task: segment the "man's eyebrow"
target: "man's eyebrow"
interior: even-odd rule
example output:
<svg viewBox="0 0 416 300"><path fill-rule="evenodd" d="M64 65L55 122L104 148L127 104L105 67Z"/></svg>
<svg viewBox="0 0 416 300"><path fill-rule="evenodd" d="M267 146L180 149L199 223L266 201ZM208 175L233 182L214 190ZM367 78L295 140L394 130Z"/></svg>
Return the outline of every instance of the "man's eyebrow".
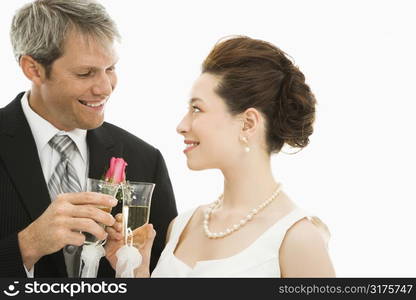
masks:
<svg viewBox="0 0 416 300"><path fill-rule="evenodd" d="M80 65L73 68L76 69L86 69L95 71L100 69L101 68L91 65ZM106 67L108 68L106 69L115 67L116 64L114 64L108 67Z"/></svg>

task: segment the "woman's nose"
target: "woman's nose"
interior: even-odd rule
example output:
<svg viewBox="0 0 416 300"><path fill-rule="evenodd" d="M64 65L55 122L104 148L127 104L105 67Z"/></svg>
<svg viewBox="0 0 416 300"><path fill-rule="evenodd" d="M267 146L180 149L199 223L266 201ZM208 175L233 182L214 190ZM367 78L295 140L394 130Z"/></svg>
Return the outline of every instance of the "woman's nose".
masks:
<svg viewBox="0 0 416 300"><path fill-rule="evenodd" d="M189 121L188 114L186 114L177 126L176 130L178 134L182 134L183 135L189 132Z"/></svg>

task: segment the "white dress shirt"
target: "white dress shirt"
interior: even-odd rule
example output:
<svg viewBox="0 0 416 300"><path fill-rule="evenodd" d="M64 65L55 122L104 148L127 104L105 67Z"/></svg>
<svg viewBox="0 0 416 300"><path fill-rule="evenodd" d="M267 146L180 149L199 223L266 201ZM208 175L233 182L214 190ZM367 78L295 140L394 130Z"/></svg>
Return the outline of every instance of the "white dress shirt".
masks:
<svg viewBox="0 0 416 300"><path fill-rule="evenodd" d="M21 101L23 112L31 129L36 145L46 184L52 175L60 159L60 154L49 145L48 143L51 138L57 134L62 135L68 135L76 144L78 151L75 151L71 161L77 173L81 186L85 191L86 184L86 180L88 176L88 149L86 139L87 130L75 129L71 131L61 131L55 127L53 125L33 111L29 104L29 91L26 92ZM28 278L34 278L34 265L29 272L24 265Z"/></svg>

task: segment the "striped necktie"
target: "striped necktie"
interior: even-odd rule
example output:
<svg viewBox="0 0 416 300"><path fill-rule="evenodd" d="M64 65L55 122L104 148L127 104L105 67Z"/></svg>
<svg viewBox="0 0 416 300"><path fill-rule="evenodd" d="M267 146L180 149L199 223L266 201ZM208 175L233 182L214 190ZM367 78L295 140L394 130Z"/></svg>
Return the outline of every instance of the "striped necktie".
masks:
<svg viewBox="0 0 416 300"><path fill-rule="evenodd" d="M71 159L77 149L76 145L68 135L56 135L49 141L49 145L60 154L60 159L48 183L48 188L52 201L54 201L58 194L65 193L81 192L82 190L76 171L71 161ZM83 247L79 247L71 245L67 245L63 250L68 277L78 277L80 257L80 252Z"/></svg>
<svg viewBox="0 0 416 300"><path fill-rule="evenodd" d="M56 135L49 141L49 145L54 149L60 154L60 159L48 183L48 187L51 197L52 201L55 200L56 196L61 193L65 193L80 192L82 191L81 185L75 169L71 162L71 159L74 153L77 149L76 145L69 136L65 135Z"/></svg>

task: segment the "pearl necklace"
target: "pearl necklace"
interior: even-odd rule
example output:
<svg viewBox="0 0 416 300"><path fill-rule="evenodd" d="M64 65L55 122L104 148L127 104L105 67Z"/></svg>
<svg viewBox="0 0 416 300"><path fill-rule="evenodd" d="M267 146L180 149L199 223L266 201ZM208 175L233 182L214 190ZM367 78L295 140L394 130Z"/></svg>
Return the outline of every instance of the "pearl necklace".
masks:
<svg viewBox="0 0 416 300"><path fill-rule="evenodd" d="M248 214L237 223L228 228L223 231L215 233L211 232L208 227L209 225L209 220L212 213L214 209L218 208L220 206L223 199L223 194L213 203L209 207L205 213L204 218L203 224L204 232L207 237L211 239L222 238L238 230L242 227L247 224L247 222L252 220L255 215L257 214L274 200L276 199L281 189L280 183L273 193L267 200L262 203L256 208L252 209Z"/></svg>

